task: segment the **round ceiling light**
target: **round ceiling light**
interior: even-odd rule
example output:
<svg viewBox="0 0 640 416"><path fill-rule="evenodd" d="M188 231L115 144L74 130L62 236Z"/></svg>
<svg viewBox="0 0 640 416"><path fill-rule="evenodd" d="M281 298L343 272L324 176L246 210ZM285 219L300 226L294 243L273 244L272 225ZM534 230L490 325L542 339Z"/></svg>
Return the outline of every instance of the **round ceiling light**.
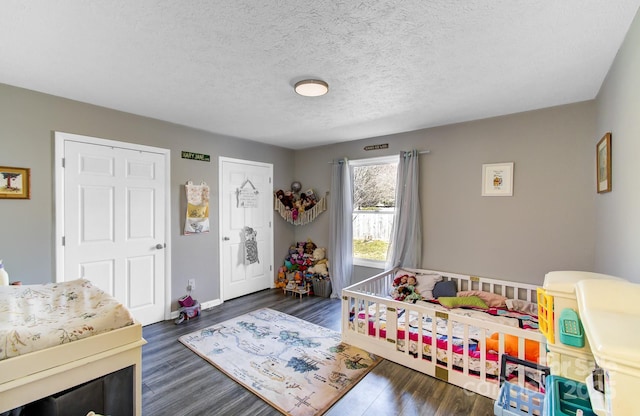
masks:
<svg viewBox="0 0 640 416"><path fill-rule="evenodd" d="M319 80L303 80L296 83L294 87L296 93L303 96L311 97L322 96L328 92L328 85L326 82Z"/></svg>

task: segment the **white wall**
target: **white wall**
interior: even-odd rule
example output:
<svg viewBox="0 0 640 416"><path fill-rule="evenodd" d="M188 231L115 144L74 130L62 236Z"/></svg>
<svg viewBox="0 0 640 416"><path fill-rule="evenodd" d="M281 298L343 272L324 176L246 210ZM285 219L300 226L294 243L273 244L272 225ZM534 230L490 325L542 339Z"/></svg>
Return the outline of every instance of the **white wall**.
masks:
<svg viewBox="0 0 640 416"><path fill-rule="evenodd" d="M640 283L640 91L640 12L636 17L597 97L597 132L592 139L593 161L595 166L595 145L605 132L612 132L612 192L596 196L596 235L595 268L598 272L619 276Z"/></svg>

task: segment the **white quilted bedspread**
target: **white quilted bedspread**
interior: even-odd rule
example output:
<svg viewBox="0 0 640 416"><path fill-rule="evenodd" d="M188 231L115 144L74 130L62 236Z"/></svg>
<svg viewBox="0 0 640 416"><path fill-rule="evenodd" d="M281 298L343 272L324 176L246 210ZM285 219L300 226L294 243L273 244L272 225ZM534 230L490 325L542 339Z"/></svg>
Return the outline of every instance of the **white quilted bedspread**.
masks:
<svg viewBox="0 0 640 416"><path fill-rule="evenodd" d="M129 311L114 298L95 286L87 280L80 279L73 281L40 285L8 286L0 286L0 360L5 359L81 339L134 324L134 320Z"/></svg>

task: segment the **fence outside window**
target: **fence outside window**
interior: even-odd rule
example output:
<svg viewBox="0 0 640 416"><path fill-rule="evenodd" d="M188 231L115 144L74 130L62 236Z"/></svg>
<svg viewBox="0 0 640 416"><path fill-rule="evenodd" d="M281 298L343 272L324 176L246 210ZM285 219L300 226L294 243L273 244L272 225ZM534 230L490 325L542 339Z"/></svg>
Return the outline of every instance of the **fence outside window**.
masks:
<svg viewBox="0 0 640 416"><path fill-rule="evenodd" d="M393 225L394 213L394 208L384 210L368 211L354 211L353 216L353 221L354 257L371 260L384 262L386 258L386 253L390 238Z"/></svg>

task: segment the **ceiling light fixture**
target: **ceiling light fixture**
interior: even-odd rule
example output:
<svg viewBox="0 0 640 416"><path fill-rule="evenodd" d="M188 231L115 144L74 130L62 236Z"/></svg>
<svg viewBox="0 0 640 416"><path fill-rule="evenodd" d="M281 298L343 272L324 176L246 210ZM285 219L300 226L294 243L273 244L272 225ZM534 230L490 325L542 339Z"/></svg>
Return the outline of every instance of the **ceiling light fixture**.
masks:
<svg viewBox="0 0 640 416"><path fill-rule="evenodd" d="M322 96L328 92L328 85L326 82L319 80L314 80L310 79L308 80L303 80L296 83L294 87L295 92L300 95L310 97Z"/></svg>

